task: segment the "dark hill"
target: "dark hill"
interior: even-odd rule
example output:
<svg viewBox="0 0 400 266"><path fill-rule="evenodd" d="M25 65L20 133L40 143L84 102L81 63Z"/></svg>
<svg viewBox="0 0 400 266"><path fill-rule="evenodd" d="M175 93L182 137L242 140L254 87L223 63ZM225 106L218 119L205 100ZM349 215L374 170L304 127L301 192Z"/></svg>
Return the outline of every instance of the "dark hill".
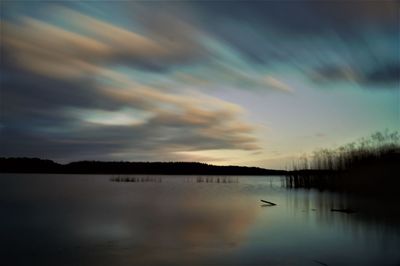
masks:
<svg viewBox="0 0 400 266"><path fill-rule="evenodd" d="M255 167L229 166L217 166L203 163L191 162L114 162L92 161L83 161L73 162L66 164L60 164L52 161L35 158L0 158L0 172L15 173L54 173L77 174L154 174L177 175L283 175L287 171L277 170L272 170Z"/></svg>

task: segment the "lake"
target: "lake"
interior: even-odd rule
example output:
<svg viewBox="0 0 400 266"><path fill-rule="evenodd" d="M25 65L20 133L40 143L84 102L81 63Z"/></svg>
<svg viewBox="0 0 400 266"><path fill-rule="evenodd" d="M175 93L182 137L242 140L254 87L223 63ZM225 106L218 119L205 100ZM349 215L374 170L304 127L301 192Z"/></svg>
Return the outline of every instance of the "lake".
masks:
<svg viewBox="0 0 400 266"><path fill-rule="evenodd" d="M217 182L217 176L210 182L205 182L206 177L188 176L151 176L150 182L110 182L111 175L0 174L0 233L2 265L205 265L400 265L400 218L398 202L381 204L372 199L354 198L331 193L312 190L293 190L282 187L282 177L230 177L234 182L229 183ZM351 208L358 212L352 213L332 212L330 208ZM261 199L273 202L278 206L262 206ZM138 181L149 176L138 176Z"/></svg>

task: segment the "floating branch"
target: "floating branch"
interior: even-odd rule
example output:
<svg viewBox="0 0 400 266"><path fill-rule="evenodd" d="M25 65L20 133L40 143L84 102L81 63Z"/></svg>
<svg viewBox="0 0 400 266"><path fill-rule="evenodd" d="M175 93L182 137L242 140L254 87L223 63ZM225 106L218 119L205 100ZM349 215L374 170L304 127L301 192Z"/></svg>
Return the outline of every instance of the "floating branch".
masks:
<svg viewBox="0 0 400 266"><path fill-rule="evenodd" d="M355 213L357 211L350 209L331 209L332 212L339 212L351 214L351 213Z"/></svg>
<svg viewBox="0 0 400 266"><path fill-rule="evenodd" d="M268 206L275 206L278 204L275 204L275 203L263 200L259 200L262 202L268 204Z"/></svg>
<svg viewBox="0 0 400 266"><path fill-rule="evenodd" d="M325 263L317 260L313 260L313 262L314 262L321 265L326 266L327 266L329 265Z"/></svg>

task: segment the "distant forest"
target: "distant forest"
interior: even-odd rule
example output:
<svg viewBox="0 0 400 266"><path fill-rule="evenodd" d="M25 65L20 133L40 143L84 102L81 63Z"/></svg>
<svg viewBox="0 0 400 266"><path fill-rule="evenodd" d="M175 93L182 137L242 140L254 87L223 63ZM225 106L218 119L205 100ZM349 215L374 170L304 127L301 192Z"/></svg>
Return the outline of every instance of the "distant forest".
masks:
<svg viewBox="0 0 400 266"><path fill-rule="evenodd" d="M50 160L45 160L37 158L0 158L0 172L5 173L47 173L80 174L149 174L172 175L285 175L287 171L266 169L255 167L229 166L219 166L202 163L192 162L115 162L93 161L83 161L73 162L66 164L60 164Z"/></svg>

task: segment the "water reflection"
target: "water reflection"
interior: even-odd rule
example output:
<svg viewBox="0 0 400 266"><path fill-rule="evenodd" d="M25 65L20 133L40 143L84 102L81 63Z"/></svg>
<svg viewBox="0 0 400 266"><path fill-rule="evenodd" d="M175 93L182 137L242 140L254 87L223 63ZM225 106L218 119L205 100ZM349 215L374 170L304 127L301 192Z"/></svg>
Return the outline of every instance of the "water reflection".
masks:
<svg viewBox="0 0 400 266"><path fill-rule="evenodd" d="M385 230L393 230L393 233L398 233L398 228L400 224L400 210L398 207L398 199L392 198L384 200L360 196L354 196L346 194L338 194L326 191L323 192L314 190L304 190L300 189L286 194L288 207L292 212L297 212L301 209L305 216L315 216L317 222L327 224L341 224L344 226L351 226L356 227L361 225L366 226L380 230L387 227ZM332 211L340 210L334 214Z"/></svg>
<svg viewBox="0 0 400 266"><path fill-rule="evenodd" d="M0 206L3 214L0 224L2 258L6 265L207 265L316 265L320 262L330 265L339 264L354 264L373 265L380 262L395 263L400 262L397 248L400 243L399 214L394 203L383 206L374 201L340 196L325 192L298 190L287 190L281 187L280 179L267 177L240 177L237 183L186 182L183 177L162 177L162 182L109 182L110 176L16 175L0 175ZM331 212L331 208L349 208L358 210L353 214ZM277 206L266 208L261 207L260 198L279 204Z"/></svg>
<svg viewBox="0 0 400 266"><path fill-rule="evenodd" d="M87 265L110 264L114 265L139 264L163 264L167 263L187 265L195 263L201 263L215 256L226 256L241 244L249 227L254 221L259 207L246 198L240 198L239 191L233 191L228 195L222 195L211 189L197 187L196 184L185 184L175 180L161 184L139 184L133 185L105 183L104 177L80 177L34 176L36 177L19 176L22 182L14 180L2 180L3 189L7 188L2 195L2 207L6 212L6 218L1 223L6 242L2 242L2 247L7 249L9 259L22 264L35 262L39 265L58 263L70 264L72 262Z"/></svg>

